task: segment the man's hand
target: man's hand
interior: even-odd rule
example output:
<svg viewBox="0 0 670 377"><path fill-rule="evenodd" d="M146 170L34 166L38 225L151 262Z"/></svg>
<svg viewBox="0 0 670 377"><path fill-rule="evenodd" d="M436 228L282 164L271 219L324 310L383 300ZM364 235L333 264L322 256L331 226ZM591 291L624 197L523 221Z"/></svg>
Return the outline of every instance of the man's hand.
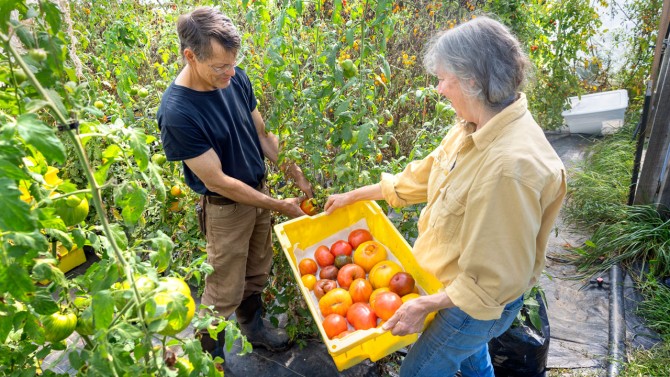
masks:
<svg viewBox="0 0 670 377"><path fill-rule="evenodd" d="M300 205L300 198L288 198L282 200L283 204L280 212L285 215L291 218L300 217L306 214L301 210Z"/></svg>
<svg viewBox="0 0 670 377"><path fill-rule="evenodd" d="M314 195L311 183L306 179L302 171L297 164L293 163L288 163L286 168L286 172L292 177L295 183L299 188L300 190L304 192L307 198L313 198Z"/></svg>

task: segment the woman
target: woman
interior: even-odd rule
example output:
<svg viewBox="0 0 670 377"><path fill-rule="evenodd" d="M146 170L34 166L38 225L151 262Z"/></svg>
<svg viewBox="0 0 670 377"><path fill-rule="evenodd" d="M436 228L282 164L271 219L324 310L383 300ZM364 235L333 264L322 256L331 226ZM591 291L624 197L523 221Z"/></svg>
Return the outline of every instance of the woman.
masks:
<svg viewBox="0 0 670 377"><path fill-rule="evenodd" d="M529 63L518 41L505 26L488 17L478 17L439 35L431 42L424 57L425 68L438 78L437 91L451 102L459 121L448 133L438 148L422 160L412 162L400 173L394 175L384 174L380 183L329 197L325 207L328 213L359 200L385 200L394 207L426 203L418 222L419 235L413 248L414 255L424 270L437 276L445 287L441 291L406 302L383 327L396 335L422 332L424 320L430 312L439 312L410 351L401 366L401 376L452 376L459 370L466 376L494 376L488 351L487 342L506 331L522 306L523 293L536 282L544 266L546 245L550 231L559 212L566 191L564 166L528 110L525 95L520 92Z"/></svg>

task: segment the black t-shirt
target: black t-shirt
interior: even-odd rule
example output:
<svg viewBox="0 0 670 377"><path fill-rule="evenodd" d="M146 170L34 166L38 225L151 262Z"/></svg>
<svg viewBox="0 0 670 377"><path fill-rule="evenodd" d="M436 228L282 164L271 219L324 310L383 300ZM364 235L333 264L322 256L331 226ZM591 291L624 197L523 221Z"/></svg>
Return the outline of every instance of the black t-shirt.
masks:
<svg viewBox="0 0 670 377"><path fill-rule="evenodd" d="M212 148L220 158L223 172L227 175L237 179L252 187L256 187L261 183L265 173L264 157L259 138L251 114L257 104L249 78L243 70L235 67L236 73L228 87L206 92L197 91L172 83L164 93L157 115L158 125L161 132L161 138L166 157L170 161L181 161L199 156ZM186 184L197 193L210 195L215 194L207 189L199 178L183 162L183 167Z"/></svg>

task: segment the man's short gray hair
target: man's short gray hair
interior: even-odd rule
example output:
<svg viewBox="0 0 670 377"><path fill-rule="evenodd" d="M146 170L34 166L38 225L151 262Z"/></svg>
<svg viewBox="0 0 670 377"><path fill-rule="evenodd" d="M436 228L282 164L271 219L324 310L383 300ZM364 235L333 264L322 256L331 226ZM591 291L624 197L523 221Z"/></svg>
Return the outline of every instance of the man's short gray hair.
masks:
<svg viewBox="0 0 670 377"><path fill-rule="evenodd" d="M490 108L499 110L507 106L515 100L517 93L525 82L526 72L530 66L528 58L522 50L519 42L506 26L497 21L485 16L479 16L456 27L438 34L429 44L424 55L424 65L428 72L435 75L439 73L450 73L457 77L465 94L478 98L485 105Z"/></svg>

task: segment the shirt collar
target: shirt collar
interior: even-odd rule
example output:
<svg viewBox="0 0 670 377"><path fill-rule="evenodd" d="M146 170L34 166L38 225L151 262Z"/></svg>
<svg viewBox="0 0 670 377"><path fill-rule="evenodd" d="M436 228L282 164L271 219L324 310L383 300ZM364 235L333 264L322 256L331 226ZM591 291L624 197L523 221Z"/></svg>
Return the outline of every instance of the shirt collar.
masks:
<svg viewBox="0 0 670 377"><path fill-rule="evenodd" d="M506 127L510 124L524 115L527 111L527 101L524 93L519 93L519 98L493 117L480 129L478 131L471 134L472 140L476 148L480 150L484 149L503 132Z"/></svg>

